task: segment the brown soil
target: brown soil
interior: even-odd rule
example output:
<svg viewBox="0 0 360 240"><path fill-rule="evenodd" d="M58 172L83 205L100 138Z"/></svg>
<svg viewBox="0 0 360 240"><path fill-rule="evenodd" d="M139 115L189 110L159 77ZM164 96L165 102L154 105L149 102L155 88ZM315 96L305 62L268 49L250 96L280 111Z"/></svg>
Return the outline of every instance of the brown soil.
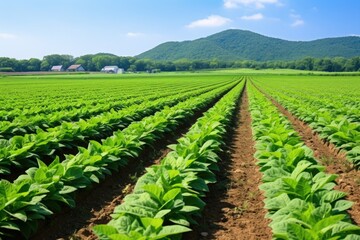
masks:
<svg viewBox="0 0 360 240"><path fill-rule="evenodd" d="M346 154L340 151L332 144L320 138L318 134L311 129L308 124L300 120L293 115L285 108L276 101L269 95L258 88L263 94L267 96L278 109L284 115L288 118L294 128L298 133L307 146L313 150L314 156L320 163L326 167L326 172L333 174L337 174L339 176L336 180L337 185L334 189L348 193L347 199L354 202L353 207L348 212L356 225L360 225L360 174L346 158Z"/></svg>
<svg viewBox="0 0 360 240"><path fill-rule="evenodd" d="M242 95L240 108L234 123L234 128L228 144L228 148L222 162L219 163L220 171L218 174L218 183L210 187L210 193L204 200L207 204L204 210L202 219L200 221L200 226L196 228L193 233L185 235L184 239L240 239L248 240L257 239L272 239L271 229L267 225L271 222L265 216L266 212L263 201L264 197L258 188L261 183L261 174L256 164L256 160L253 156L255 152L253 138L252 140L251 117L248 108L248 99L246 89Z"/></svg>

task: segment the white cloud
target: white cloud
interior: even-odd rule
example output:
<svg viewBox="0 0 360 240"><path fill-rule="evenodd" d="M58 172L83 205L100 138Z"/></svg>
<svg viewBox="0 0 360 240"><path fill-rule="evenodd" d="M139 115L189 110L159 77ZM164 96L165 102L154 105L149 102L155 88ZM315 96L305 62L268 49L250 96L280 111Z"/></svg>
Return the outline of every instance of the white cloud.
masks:
<svg viewBox="0 0 360 240"><path fill-rule="evenodd" d="M7 33L0 33L0 40L2 39L5 40L9 40L14 39L17 37L15 35Z"/></svg>
<svg viewBox="0 0 360 240"><path fill-rule="evenodd" d="M304 20L300 19L296 19L291 25L292 27L296 27L301 26L305 24Z"/></svg>
<svg viewBox="0 0 360 240"><path fill-rule="evenodd" d="M278 0L224 0L224 7L227 8L231 9L232 8L236 8L240 6L250 7L254 7L258 9L263 8L264 8L266 4L272 4L281 5L280 1Z"/></svg>
<svg viewBox="0 0 360 240"><path fill-rule="evenodd" d="M207 27L217 27L222 26L232 21L231 20L231 19L216 15L212 15L204 19L197 20L187 25L186 27L190 28Z"/></svg>
<svg viewBox="0 0 360 240"><path fill-rule="evenodd" d="M139 37L144 35L144 33L136 32L129 32L125 35L128 37Z"/></svg>
<svg viewBox="0 0 360 240"><path fill-rule="evenodd" d="M291 13L290 16L293 20L293 24L292 22L291 27L298 27L304 25L305 23L301 16L301 15L293 13Z"/></svg>
<svg viewBox="0 0 360 240"><path fill-rule="evenodd" d="M259 13L255 14L246 16L242 16L241 19L246 20L254 21L261 20L264 18L263 14Z"/></svg>

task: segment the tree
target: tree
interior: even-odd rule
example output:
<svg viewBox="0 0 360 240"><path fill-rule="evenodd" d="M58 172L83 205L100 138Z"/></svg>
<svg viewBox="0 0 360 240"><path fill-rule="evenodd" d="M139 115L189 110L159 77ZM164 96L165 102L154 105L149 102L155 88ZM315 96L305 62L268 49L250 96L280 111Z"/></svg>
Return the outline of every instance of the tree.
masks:
<svg viewBox="0 0 360 240"><path fill-rule="evenodd" d="M11 68L16 71L18 71L18 61L15 59L14 58L0 57L0 67L7 68Z"/></svg>
<svg viewBox="0 0 360 240"><path fill-rule="evenodd" d="M41 65L41 60L40 60L36 58L31 58L30 60L29 58L27 69L27 71L40 71Z"/></svg>

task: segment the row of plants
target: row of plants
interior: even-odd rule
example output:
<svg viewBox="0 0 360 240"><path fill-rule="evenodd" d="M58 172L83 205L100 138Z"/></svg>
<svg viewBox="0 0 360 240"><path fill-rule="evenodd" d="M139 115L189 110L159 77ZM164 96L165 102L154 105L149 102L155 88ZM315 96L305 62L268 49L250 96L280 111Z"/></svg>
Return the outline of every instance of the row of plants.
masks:
<svg viewBox="0 0 360 240"><path fill-rule="evenodd" d="M329 77L317 80L312 78L297 82L298 84L293 83L297 81L288 76L287 81L277 81L271 80L267 83L260 79L259 82L263 88L284 94L295 98L296 99L303 99L304 102L320 106L326 106L326 108L331 109L334 115L346 115L349 120L354 122L359 121L360 107L360 96L358 93L357 82L345 81L349 79L336 79L337 83ZM254 79L255 82L258 79ZM309 80L314 80L310 82Z"/></svg>
<svg viewBox="0 0 360 240"><path fill-rule="evenodd" d="M23 104L20 102L16 103L20 106L13 105L12 107L5 110L0 110L1 117L0 118L1 121L10 122L16 121L20 117L33 117L39 115L43 115L52 114L56 112L63 112L80 110L82 108L98 107L103 105L105 106L110 103L126 100L132 98L140 96L136 95L128 93L129 94L121 94L120 96L104 97L100 99L85 99L77 100L69 98L66 98L67 103L61 103L61 101L52 100L48 100L50 103L35 104L28 108L22 108ZM94 98L98 96L95 94ZM63 98L60 100L64 100Z"/></svg>
<svg viewBox="0 0 360 240"><path fill-rule="evenodd" d="M276 88L267 87L265 91L271 95L276 100L298 118L308 124L312 129L318 133L321 138L333 144L341 150L345 151L347 157L355 166L360 167L360 117L359 102L351 100L343 100L343 102L338 103L338 101L331 98L321 98L317 96L313 96L305 91L301 91L297 93L289 90L284 90L280 91Z"/></svg>
<svg viewBox="0 0 360 240"><path fill-rule="evenodd" d="M212 108L205 113L190 129L186 135L179 139L177 144L169 146L172 150L159 164L148 168L145 174L139 178L133 192L125 197L122 204L116 207L112 215L112 219L108 224L98 225L93 229L100 239L106 240L111 239L180 239L182 233L190 231L190 224L196 224L194 217L199 216L205 204L201 199L208 191L207 184L216 182L214 171L218 171L217 162L220 161L218 154L221 150L227 127L230 123L241 92L244 86L243 81L226 95Z"/></svg>
<svg viewBox="0 0 360 240"><path fill-rule="evenodd" d="M200 85L210 86L217 83L231 80L233 78L226 76L222 77L214 76L209 77L201 76L191 79L191 76L143 76L145 75L133 76L101 77L86 75L88 76L36 76L16 77L5 79L0 82L0 99L2 103L0 107L0 117L6 115L6 111L13 111L18 109L17 113L21 114L32 114L32 108L35 112L39 110L49 112L82 107L88 103L92 105L99 103L104 103L118 99L128 95L139 96L144 92L148 92L152 91L161 93L163 89L172 90L185 88L189 86L196 87ZM52 104L56 101L57 105Z"/></svg>
<svg viewBox="0 0 360 240"><path fill-rule="evenodd" d="M78 108L61 111L56 111L49 113L40 113L36 115L26 115L26 114L18 116L10 121L0 121L0 138L8 139L16 135L22 135L36 132L39 128L44 130L59 125L63 122L79 121L81 119L85 120L99 114L110 111L118 111L123 108L144 102L151 101L180 93L184 93L207 87L205 86L193 87L195 86L188 86L182 90L176 89L171 90L167 89L162 89L161 93L153 93L154 91L149 92L143 91L141 96L131 97L131 95L127 95L123 98L116 101L114 100L103 104L97 103L96 106L87 104L79 109ZM215 88L217 86L215 85L206 88ZM56 105L55 101L52 105Z"/></svg>
<svg viewBox="0 0 360 240"><path fill-rule="evenodd" d="M324 173L324 166L319 165L313 155L312 150L305 146L291 124L264 95L253 86L248 86L253 135L256 141L256 151L255 156L263 176L262 179L263 183L259 188L265 192L265 207L268 211L267 218L273 220L270 224L274 239L307 239L311 240L346 239L360 239L360 227L352 224L350 217L346 212L354 203L346 200L346 193L334 190L336 175Z"/></svg>
<svg viewBox="0 0 360 240"><path fill-rule="evenodd" d="M117 102L148 95L154 95L161 94L165 92L175 92L179 90L179 85L160 85L151 87L145 86L141 86L139 92L139 87L135 88L109 89L106 93L108 96L101 92L102 95L96 92L88 93L88 97L84 97L83 95L75 96L72 94L66 97L66 93L61 93L54 98L52 95L49 99L49 96L43 97L28 107L24 108L24 105L21 101L12 99L7 108L5 102L2 107L7 109L0 110L0 121L17 122L22 123L26 117L39 117L35 115L47 116L55 113L60 112L64 113L72 117L71 112L79 113L73 117L83 118L89 115L88 111L90 110L92 115L93 114L104 112L112 108L118 108L122 106ZM210 84L205 82L196 82L190 85L181 86L182 91L186 90L210 86ZM32 103L33 97L29 96L27 97L23 96L24 100ZM3 127L0 127L0 132L4 131ZM0 126L5 124L0 122ZM24 122L30 122L28 120Z"/></svg>
<svg viewBox="0 0 360 240"><path fill-rule="evenodd" d="M114 81L109 81L105 79L99 78L92 82L90 78L69 78L65 76L47 76L35 77L27 76L25 77L15 77L7 82L6 80L1 83L2 88L1 89L2 97L4 101L4 105L0 106L0 110L12 110L14 105L18 108L28 109L34 106L43 106L50 105L56 100L60 106L68 107L81 105L83 100L89 101L91 100L108 99L133 92L139 87L139 83L134 81L129 81L121 79L121 83ZM148 91L165 85L159 84L156 83L141 87L145 90Z"/></svg>
<svg viewBox="0 0 360 240"><path fill-rule="evenodd" d="M56 111L64 109L80 108L85 105L84 101L91 103L97 103L101 99L100 101L110 100L115 99L119 96L126 95L135 89L130 88L120 89L114 87L105 92L99 88L94 88L94 86L90 85L91 88L80 86L76 84L71 85L73 88L64 87L57 85L56 91L52 86L52 84L41 85L41 90L37 82L34 84L21 83L27 87L24 90L22 85L13 83L8 87L2 85L2 100L4 100L4 104L0 108L1 114L5 111L14 111L14 116L23 114L21 111L25 111L26 114L30 114L45 113L45 111ZM53 102L57 102L58 106L53 106ZM13 110L18 109L18 112Z"/></svg>
<svg viewBox="0 0 360 240"><path fill-rule="evenodd" d="M60 125L54 128L50 128L45 131L38 129L36 134L26 134L23 136L14 136L8 140L0 139L0 174L9 174L11 165L23 169L36 165L34 159L45 156L52 156L55 150L60 149L72 148L91 139L102 138L116 130L122 129L130 124L131 122L139 120L144 117L153 114L157 111L167 106L172 106L190 97L196 96L209 91L216 92L234 86L234 81L218 89L212 90L212 87L188 92L186 93L181 93L151 101L133 105L118 111L111 111L89 119L87 121L83 120L76 122L64 122Z"/></svg>
<svg viewBox="0 0 360 240"><path fill-rule="evenodd" d="M61 210L64 205L75 207L75 193L80 189L86 188L103 179L108 174L127 164L128 160L134 160L146 145L152 145L166 133L170 133L182 123L194 115L194 111L203 111L214 101L218 99L232 88L239 82L237 81L232 84L183 101L172 107L167 107L151 116L146 117L140 121L131 123L128 127L121 131L114 132L112 136L105 139L101 142L91 141L87 148L78 147L79 151L77 155L67 155L65 160L61 162L56 158L51 164L47 165L38 159L38 167L31 168L13 182L2 180L0 182L0 237L15 237L20 233L27 238L36 231L39 220Z"/></svg>

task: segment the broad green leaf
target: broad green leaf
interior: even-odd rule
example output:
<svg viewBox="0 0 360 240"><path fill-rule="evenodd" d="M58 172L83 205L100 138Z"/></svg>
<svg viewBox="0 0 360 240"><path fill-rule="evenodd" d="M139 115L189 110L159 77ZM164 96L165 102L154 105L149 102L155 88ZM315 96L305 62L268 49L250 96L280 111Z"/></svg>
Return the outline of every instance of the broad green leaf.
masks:
<svg viewBox="0 0 360 240"><path fill-rule="evenodd" d="M354 203L350 201L346 200L338 200L335 204L334 209L333 207L333 211L337 211L341 212L346 210L350 208L351 208Z"/></svg>
<svg viewBox="0 0 360 240"><path fill-rule="evenodd" d="M155 184L147 184L142 186L143 190L149 194L157 201L161 202L161 197L163 194L163 188Z"/></svg>
<svg viewBox="0 0 360 240"><path fill-rule="evenodd" d="M62 190L58 192L61 194L67 194L73 192L77 190L77 188L70 186L65 186L61 189Z"/></svg>
<svg viewBox="0 0 360 240"><path fill-rule="evenodd" d="M192 231L192 230L186 227L182 226L175 225L171 225L169 226L165 226L160 230L155 239L159 239L183 233Z"/></svg>
<svg viewBox="0 0 360 240"><path fill-rule="evenodd" d="M93 227L93 231L101 238L99 239L105 239L110 235L118 233L118 232L115 227L114 227L107 225L103 224L101 225L97 225Z"/></svg>
<svg viewBox="0 0 360 240"><path fill-rule="evenodd" d="M321 220L314 225L313 230L319 232L320 232L323 234L330 230L338 223L342 220L344 219L345 215L341 214L341 215L330 216Z"/></svg>
<svg viewBox="0 0 360 240"><path fill-rule="evenodd" d="M162 224L163 224L163 220L159 218L140 218L141 222L145 228L149 227L150 226L154 227L154 229L158 229L161 228Z"/></svg>
<svg viewBox="0 0 360 240"><path fill-rule="evenodd" d="M181 192L182 191L178 188L174 188L176 189L172 189L164 194L163 199L164 202L167 202L171 200L175 200L175 199Z"/></svg>
<svg viewBox="0 0 360 240"><path fill-rule="evenodd" d="M287 231L289 236L289 239L314 240L316 236L312 235L309 231L303 228L299 225L291 223L289 223L287 227Z"/></svg>

